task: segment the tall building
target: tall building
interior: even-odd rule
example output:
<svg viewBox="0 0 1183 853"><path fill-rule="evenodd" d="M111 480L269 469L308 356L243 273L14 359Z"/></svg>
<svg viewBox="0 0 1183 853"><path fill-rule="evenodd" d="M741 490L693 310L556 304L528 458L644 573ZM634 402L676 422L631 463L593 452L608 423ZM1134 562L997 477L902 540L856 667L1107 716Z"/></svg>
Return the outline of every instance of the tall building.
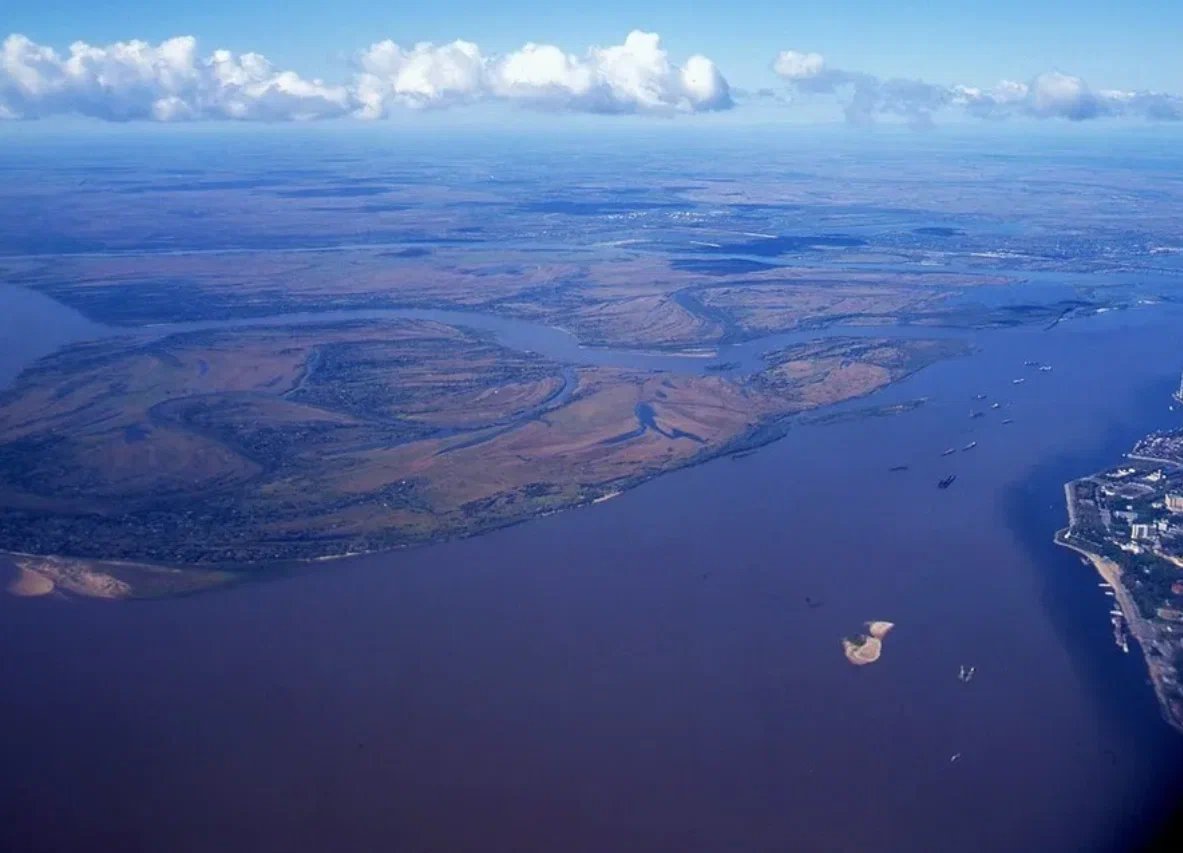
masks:
<svg viewBox="0 0 1183 853"><path fill-rule="evenodd" d="M1165 496L1165 505L1168 511L1175 513L1183 513L1183 494L1169 493Z"/></svg>

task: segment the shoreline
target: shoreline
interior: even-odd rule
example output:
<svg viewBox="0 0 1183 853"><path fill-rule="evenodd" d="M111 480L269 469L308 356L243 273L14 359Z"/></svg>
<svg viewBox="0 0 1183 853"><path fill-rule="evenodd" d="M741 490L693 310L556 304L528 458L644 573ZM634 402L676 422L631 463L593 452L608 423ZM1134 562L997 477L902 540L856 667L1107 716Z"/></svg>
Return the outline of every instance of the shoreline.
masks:
<svg viewBox="0 0 1183 853"><path fill-rule="evenodd" d="M1069 541L1076 515L1071 486L1078 480L1073 480L1064 485L1070 526L1057 531L1053 537L1053 542L1082 556L1092 565L1099 576L1113 589L1115 601L1121 612L1129 633L1136 641L1144 662L1164 720L1179 733L1183 735L1183 717L1176 713L1166 689L1165 676L1169 671L1173 676L1173 670L1155 662L1149 652L1152 647L1156 632L1151 624L1141 616L1136 603L1122 582L1123 571L1119 564L1076 543Z"/></svg>

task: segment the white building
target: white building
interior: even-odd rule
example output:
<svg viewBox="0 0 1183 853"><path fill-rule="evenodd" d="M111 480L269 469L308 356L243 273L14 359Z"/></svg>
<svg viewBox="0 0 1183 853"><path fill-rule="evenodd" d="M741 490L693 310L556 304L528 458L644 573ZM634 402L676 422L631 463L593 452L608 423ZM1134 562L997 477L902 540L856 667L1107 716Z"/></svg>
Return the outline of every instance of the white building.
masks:
<svg viewBox="0 0 1183 853"><path fill-rule="evenodd" d="M1153 534L1153 526L1145 523L1136 523L1131 525L1130 530L1130 536L1132 540L1148 540L1152 538Z"/></svg>

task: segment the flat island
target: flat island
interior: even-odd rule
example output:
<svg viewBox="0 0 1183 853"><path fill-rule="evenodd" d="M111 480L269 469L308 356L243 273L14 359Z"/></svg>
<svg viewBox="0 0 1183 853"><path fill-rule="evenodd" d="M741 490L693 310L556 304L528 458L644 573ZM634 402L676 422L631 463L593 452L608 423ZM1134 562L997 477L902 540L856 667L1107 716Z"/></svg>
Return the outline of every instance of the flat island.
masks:
<svg viewBox="0 0 1183 853"><path fill-rule="evenodd" d="M1081 554L1097 570L1103 592L1114 600L1111 615L1117 644L1128 652L1128 635L1134 638L1143 655L1165 718L1174 727L1183 732L1183 543L1183 430L1152 434L1138 443L1121 466L1070 482L1065 486L1069 525L1054 536L1057 543Z"/></svg>

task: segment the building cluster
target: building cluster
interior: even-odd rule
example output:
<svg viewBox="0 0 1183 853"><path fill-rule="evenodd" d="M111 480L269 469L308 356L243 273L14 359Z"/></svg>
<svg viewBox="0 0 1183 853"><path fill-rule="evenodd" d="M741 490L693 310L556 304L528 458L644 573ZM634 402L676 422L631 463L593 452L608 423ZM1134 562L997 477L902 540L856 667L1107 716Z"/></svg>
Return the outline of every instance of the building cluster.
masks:
<svg viewBox="0 0 1183 853"><path fill-rule="evenodd" d="M1161 467L1148 470L1127 466L1108 472L1100 478L1097 487L1097 509L1102 525L1114 535L1115 545L1131 554L1150 553L1183 567L1183 475L1166 473Z"/></svg>

